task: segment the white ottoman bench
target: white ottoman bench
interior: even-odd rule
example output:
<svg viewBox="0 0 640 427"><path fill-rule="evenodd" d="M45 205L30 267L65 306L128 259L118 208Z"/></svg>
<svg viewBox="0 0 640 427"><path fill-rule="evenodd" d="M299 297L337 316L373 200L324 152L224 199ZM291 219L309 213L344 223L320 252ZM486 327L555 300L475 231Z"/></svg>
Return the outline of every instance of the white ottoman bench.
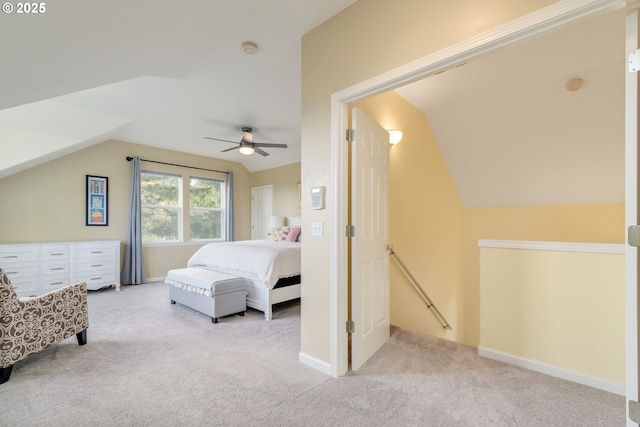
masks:
<svg viewBox="0 0 640 427"><path fill-rule="evenodd" d="M246 299L247 293L246 284L243 278L205 269L195 267L170 270L167 274L165 282L169 284L169 295L171 304L179 303L211 317L213 323L217 323L220 317L238 313L243 316L246 309Z"/></svg>

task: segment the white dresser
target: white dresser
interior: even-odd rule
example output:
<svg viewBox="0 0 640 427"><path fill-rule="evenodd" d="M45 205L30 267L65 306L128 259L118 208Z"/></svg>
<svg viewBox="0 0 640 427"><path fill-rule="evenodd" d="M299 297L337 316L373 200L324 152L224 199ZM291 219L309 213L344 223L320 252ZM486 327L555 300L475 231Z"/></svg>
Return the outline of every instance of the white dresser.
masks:
<svg viewBox="0 0 640 427"><path fill-rule="evenodd" d="M0 267L4 269L19 296L38 295L72 283L85 282L89 290L94 290L109 286L115 285L117 292L120 288L120 241L78 241L71 242L28 243L21 244L0 244Z"/></svg>

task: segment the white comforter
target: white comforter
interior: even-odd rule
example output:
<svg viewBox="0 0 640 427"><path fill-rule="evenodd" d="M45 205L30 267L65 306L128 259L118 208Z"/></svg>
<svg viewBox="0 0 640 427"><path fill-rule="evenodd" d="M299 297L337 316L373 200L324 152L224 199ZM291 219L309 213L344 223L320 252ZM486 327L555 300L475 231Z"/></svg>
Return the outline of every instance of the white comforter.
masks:
<svg viewBox="0 0 640 427"><path fill-rule="evenodd" d="M200 267L257 280L272 289L280 278L293 276L301 274L301 243L295 242L256 240L211 243L204 246L194 253L186 265L190 267Z"/></svg>

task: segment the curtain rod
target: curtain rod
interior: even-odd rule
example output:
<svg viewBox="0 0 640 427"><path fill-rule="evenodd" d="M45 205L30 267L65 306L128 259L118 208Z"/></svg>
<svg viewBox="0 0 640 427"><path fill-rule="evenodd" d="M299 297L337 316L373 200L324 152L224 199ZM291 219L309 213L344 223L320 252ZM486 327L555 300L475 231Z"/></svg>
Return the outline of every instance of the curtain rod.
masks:
<svg viewBox="0 0 640 427"><path fill-rule="evenodd" d="M144 159L140 158L140 161L142 161L159 164L188 168L192 169L208 171L222 173L229 174L229 171L224 171L209 169L196 167L177 164ZM130 161L134 158L132 157L126 157L126 161Z"/></svg>

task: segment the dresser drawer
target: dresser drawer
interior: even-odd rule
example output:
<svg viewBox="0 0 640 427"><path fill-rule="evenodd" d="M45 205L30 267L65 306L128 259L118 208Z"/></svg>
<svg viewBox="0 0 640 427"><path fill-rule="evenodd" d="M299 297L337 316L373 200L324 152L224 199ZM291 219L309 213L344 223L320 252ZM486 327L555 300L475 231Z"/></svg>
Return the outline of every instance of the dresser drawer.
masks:
<svg viewBox="0 0 640 427"><path fill-rule="evenodd" d="M90 245L76 245L75 250L75 258L91 258L114 257L117 253L117 247L113 244L107 244L103 245L95 244Z"/></svg>
<svg viewBox="0 0 640 427"><path fill-rule="evenodd" d="M105 270L112 270L116 269L116 258L95 258L97 259L79 260L75 265L75 271L78 273Z"/></svg>
<svg viewBox="0 0 640 427"><path fill-rule="evenodd" d="M70 266L68 258L67 260L54 260L42 262L42 272L43 276L53 275L70 274Z"/></svg>
<svg viewBox="0 0 640 427"><path fill-rule="evenodd" d="M119 283L120 280L116 281L116 272L112 270L113 271L99 271L92 273L85 273L77 275L74 282L86 282L88 289L98 289L101 287L114 284Z"/></svg>
<svg viewBox="0 0 640 427"><path fill-rule="evenodd" d="M36 294L38 290L38 277L36 276L18 278L12 279L10 275L9 278L14 289L18 296L28 296Z"/></svg>
<svg viewBox="0 0 640 427"><path fill-rule="evenodd" d="M0 266L6 265L6 263L21 262L29 262L38 263L38 248L35 246L17 246L10 245L8 246L0 246Z"/></svg>
<svg viewBox="0 0 640 427"><path fill-rule="evenodd" d="M32 278L37 281L38 275L38 265L35 263L0 263L0 267L2 267L12 284L15 282L17 283L20 279Z"/></svg>
<svg viewBox="0 0 640 427"><path fill-rule="evenodd" d="M41 261L56 260L68 260L70 257L70 245L43 245L41 248Z"/></svg>
<svg viewBox="0 0 640 427"><path fill-rule="evenodd" d="M45 292L59 288L70 284L70 279L69 275L64 275L60 276L50 276L43 278L42 283L43 289Z"/></svg>

